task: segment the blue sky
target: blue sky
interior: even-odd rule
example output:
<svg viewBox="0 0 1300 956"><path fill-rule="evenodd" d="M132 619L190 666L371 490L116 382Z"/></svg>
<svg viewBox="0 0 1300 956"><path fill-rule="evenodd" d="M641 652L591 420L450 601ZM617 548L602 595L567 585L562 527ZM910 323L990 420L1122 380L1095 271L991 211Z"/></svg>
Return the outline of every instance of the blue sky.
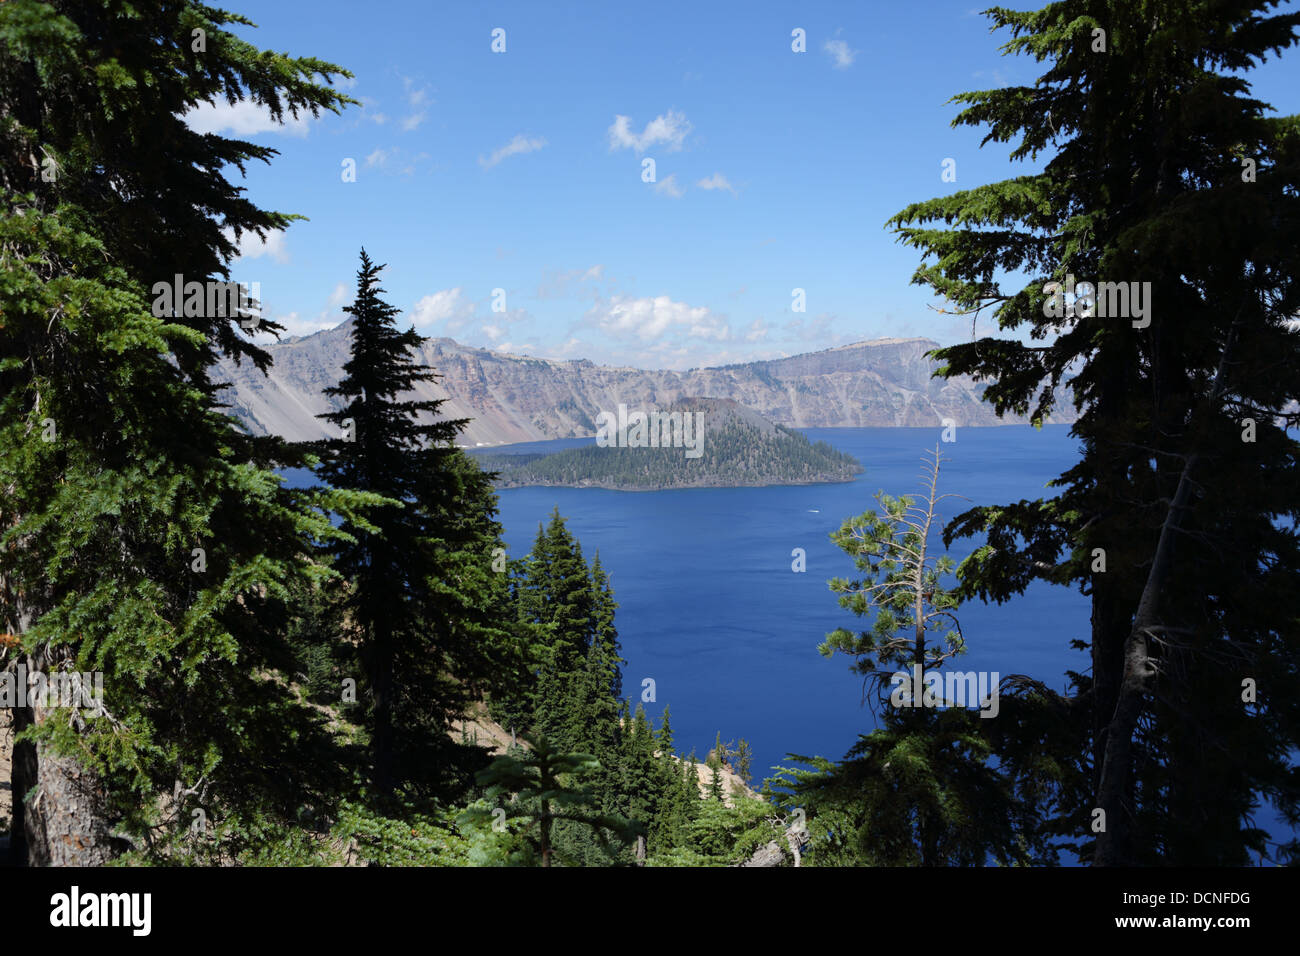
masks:
<svg viewBox="0 0 1300 956"><path fill-rule="evenodd" d="M244 183L259 205L310 217L263 244L247 236L234 276L259 283L267 312L299 335L336 325L352 297L360 246L383 264L386 296L421 333L519 354L645 367L688 368L788 355L887 336L926 336L947 344L969 336L970 324L927 308L943 304L909 281L918 261L882 224L908 203L1035 170L1042 163L1011 164L1006 143L979 148L983 130L949 127L958 109L946 100L961 91L1032 82L1040 70L1030 58L1000 56L1006 33L993 34L970 0L959 3L464 3L237 0L224 4L259 24L239 31L260 47L333 61L356 74L342 85L365 106L277 128L247 103L191 113L194 126L273 146L282 152L269 167L254 163ZM1300 70L1299 52L1252 73L1256 94L1283 112L1295 112ZM793 29L806 31L806 53L791 51ZM945 158L956 160L956 183L940 180ZM505 53L491 50L496 28L505 30ZM793 310L795 288L805 289L806 312ZM642 181L646 158L655 160L655 183ZM356 182L343 182L343 164L355 161Z"/></svg>

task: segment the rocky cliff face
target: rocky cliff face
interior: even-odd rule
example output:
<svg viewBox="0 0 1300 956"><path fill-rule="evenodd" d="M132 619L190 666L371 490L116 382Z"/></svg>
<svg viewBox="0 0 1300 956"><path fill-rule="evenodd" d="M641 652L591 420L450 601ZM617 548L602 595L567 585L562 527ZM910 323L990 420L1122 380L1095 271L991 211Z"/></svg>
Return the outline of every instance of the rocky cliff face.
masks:
<svg viewBox="0 0 1300 956"><path fill-rule="evenodd" d="M794 427L936 426L946 417L967 426L1023 423L1023 419L998 419L980 399L982 388L966 378L946 381L929 377L937 364L923 355L938 344L924 338L878 340L780 359L684 372L598 366L587 360L563 361L505 355L439 338L426 341L417 360L436 369L442 378L417 390L420 399L444 399L447 416L472 418L461 442L473 446L595 435L595 418L602 410L615 411L621 402L630 409L659 407L690 397L728 398L778 423ZM269 347L275 363L268 377L247 365L222 364L214 377L231 384L224 397L252 432L303 441L327 436L327 425L314 416L334 408L321 392L341 379L349 348L349 323L333 329ZM1074 410L1067 404L1052 421L1072 422Z"/></svg>

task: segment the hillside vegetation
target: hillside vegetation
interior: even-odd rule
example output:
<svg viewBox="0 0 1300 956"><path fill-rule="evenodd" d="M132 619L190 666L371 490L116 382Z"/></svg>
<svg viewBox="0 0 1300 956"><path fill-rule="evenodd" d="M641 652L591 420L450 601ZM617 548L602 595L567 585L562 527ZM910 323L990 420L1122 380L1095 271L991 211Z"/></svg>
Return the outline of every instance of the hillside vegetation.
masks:
<svg viewBox="0 0 1300 956"><path fill-rule="evenodd" d="M729 400L689 399L668 407L666 413L703 416L703 434L695 458L683 447L603 447L596 445L569 449L549 455L477 454L481 467L498 473L497 487L516 487L528 485L595 487L633 491L696 487L729 487L850 481L864 469L857 460L821 441L812 442L803 434L773 423ZM688 439L697 437L688 429Z"/></svg>

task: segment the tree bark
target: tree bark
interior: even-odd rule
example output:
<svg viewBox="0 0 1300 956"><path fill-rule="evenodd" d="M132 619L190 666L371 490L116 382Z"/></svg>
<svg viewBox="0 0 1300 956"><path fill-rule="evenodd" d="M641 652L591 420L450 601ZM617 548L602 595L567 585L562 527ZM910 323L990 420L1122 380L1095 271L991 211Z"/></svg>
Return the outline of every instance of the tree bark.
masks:
<svg viewBox="0 0 1300 956"><path fill-rule="evenodd" d="M15 745L12 775L14 813L11 854L16 861L33 866L102 866L116 854L107 812L107 793L101 778L74 757L57 755L45 746L30 742ZM30 701L28 706L14 709L14 734L49 720L67 720L68 712L66 708L38 706ZM28 673L34 668L47 669L52 657L47 653L26 658Z"/></svg>

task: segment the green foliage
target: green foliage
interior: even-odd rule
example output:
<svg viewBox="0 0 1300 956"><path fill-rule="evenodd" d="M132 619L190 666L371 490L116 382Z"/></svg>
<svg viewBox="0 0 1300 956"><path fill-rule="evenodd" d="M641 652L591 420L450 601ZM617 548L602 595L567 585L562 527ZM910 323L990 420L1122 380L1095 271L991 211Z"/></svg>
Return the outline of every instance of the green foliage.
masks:
<svg viewBox="0 0 1300 956"><path fill-rule="evenodd" d="M638 826L625 818L600 812L597 797L588 782L600 769L599 761L590 755L559 752L545 737L525 735L524 740L529 749L497 757L489 767L478 775L478 782L486 787L485 800L470 807L460 818L468 825L484 825L490 820L524 820L528 826L522 831L532 853L526 865L570 865L577 861L567 857L555 839L555 829L566 824L587 828L603 850L609 851L611 838L623 843L630 842L641 831ZM516 852L497 862L519 864Z"/></svg>
<svg viewBox="0 0 1300 956"><path fill-rule="evenodd" d="M1300 811L1300 785L1289 757L1300 744L1300 674L1292 641L1300 618L1300 546L1295 403L1300 396L1300 287L1293 279L1300 271L1300 118L1278 115L1250 93L1249 70L1300 40L1300 13L1273 13L1273 3L1065 1L1034 11L988 10L995 27L1011 31L1005 52L1028 54L1044 65L1035 84L960 94L956 125L986 127L985 142L1014 142L1013 159L1049 157L1040 171L909 205L888 222L923 259L912 280L944 296L959 314L993 318L998 332L936 351L943 376L969 375L989 383L983 397L998 410L1046 420L1061 382L1070 381L1083 457L1053 483L1059 497L970 509L945 528L945 539L980 535L986 540L961 566L962 594L1005 602L1039 579L1077 588L1091 600L1088 671L1071 675L1076 706L1071 739L1052 757L1076 776L1062 815L1051 822L1087 858L1117 864L1241 865L1271 851L1252 818L1266 792L1292 820ZM1146 316L1105 315L1085 301L1057 302L1047 283L1149 282ZM1086 809L1107 807L1108 828L1095 848ZM1246 677L1272 689L1247 707L1239 694ZM1033 728L1054 722L1057 703L1047 697ZM1091 50L1092 27L1106 30L1106 52ZM1257 425L1253 443L1241 440L1247 417ZM1195 489L1184 504L1171 508L1180 487ZM1256 162L1255 177L1243 175L1243 158ZM1106 746L1125 748L1107 766ZM1155 560L1161 538L1174 545Z"/></svg>
<svg viewBox="0 0 1300 956"><path fill-rule="evenodd" d="M855 634L839 628L818 649L828 657L838 650L856 658L853 669L876 684L880 728L860 739L841 762L791 755L813 769L782 769L775 779L789 788L779 802L802 809L812 821L810 855L882 866L985 865L989 856L1002 863L1054 860L1036 813L1051 802L1050 786L1063 773L1017 748L1017 740L987 727L994 722L960 707L936 712L915 685L966 648L956 616L957 594L942 583L953 567L946 555L931 556L930 545L939 500L938 481L941 458L937 447L926 466L927 488L920 500L879 495L883 513L870 512L846 522L832 537L865 576L854 583L836 577L829 583L841 606L872 621L871 630ZM892 670L908 677L886 707L881 686ZM1020 727L1016 716L999 714L1005 723ZM941 696L936 705L950 706ZM1014 709L1023 713L1024 699Z"/></svg>
<svg viewBox="0 0 1300 956"><path fill-rule="evenodd" d="M930 491L919 507L913 497L894 498L881 491L876 497L882 508L845 521L830 538L851 557L864 578L853 582L837 577L830 582L831 590L840 595L839 605L858 616L870 616L871 630L855 633L842 628L830 633L818 650L828 658L838 651L856 658L853 670L868 677L879 677L919 663L923 668L937 667L954 655L964 653L964 643L954 612L959 604L954 590L943 585L943 579L952 574L953 562L947 555L929 556L929 535L935 523L935 506L948 495L937 494L938 473L942 459L936 447L932 462L924 463Z"/></svg>
<svg viewBox="0 0 1300 956"><path fill-rule="evenodd" d="M648 863L653 866L686 867L708 867L733 866L748 860L756 850L773 840L784 841L786 828L777 809L766 800L745 797L734 800L732 807L715 800L701 801L696 817L684 827L681 844L651 858Z"/></svg>
<svg viewBox="0 0 1300 956"><path fill-rule="evenodd" d="M687 459L683 448L617 447L582 446L546 455L485 455L485 465L500 471L499 483L506 488L524 485L599 487L644 490L707 485L740 486L849 480L863 469L856 460L823 442L812 443L802 434L779 425L770 434L734 418L727 418L718 426L706 428L701 456Z"/></svg>
<svg viewBox="0 0 1300 956"><path fill-rule="evenodd" d="M435 807L432 812L409 804L391 816L378 813L363 804L345 803L332 832L334 851L350 864L382 866L464 866L473 864L483 835L458 828L453 811Z"/></svg>
<svg viewBox="0 0 1300 956"><path fill-rule="evenodd" d="M325 391L343 405L321 417L345 429L344 437L315 444L322 458L317 475L333 487L352 488L382 496L382 504L360 520L343 519L342 528L350 538L332 549L333 564L351 584L342 605L359 632L359 660L367 679L374 783L381 798L401 785L411 794L463 789L467 776L445 738L451 722L493 684L521 674L506 613L507 584L491 567L493 548L501 546L495 499L487 476L451 443L466 420L433 421L443 402L402 399L418 384L437 380L436 372L415 363L411 354L424 340L411 329L399 333L394 322L397 311L382 299L377 277L381 270L362 249L356 300L343 310L353 316L351 355L339 384Z"/></svg>
<svg viewBox="0 0 1300 956"><path fill-rule="evenodd" d="M321 717L295 695L277 671L292 655L283 637L286 608L297 590L321 586L334 572L312 560L312 544L340 539L322 512L348 513L374 501L352 492L286 490L272 469L307 462L277 439L251 439L222 411L207 372L218 355L268 361L237 328L238 317L155 315L146 293L155 281L224 279L240 233L283 228L294 218L255 207L226 178L227 166L269 160L274 150L189 129L181 116L202 101L248 95L275 115L338 109L352 100L319 83L343 72L323 61L262 52L223 28L245 20L196 3L14 2L0 4L0 479L0 617L6 631L19 633L29 665L104 672L104 712L26 727L20 739L76 759L107 796L78 808L116 830L139 862L177 858L257 860L274 845L295 859L303 848L290 831L337 799L341 757ZM204 809L213 822L213 841L202 848L185 848L193 809ZM209 50L199 58L188 51L191 26L207 30ZM34 156L49 158L58 174L48 181Z"/></svg>

